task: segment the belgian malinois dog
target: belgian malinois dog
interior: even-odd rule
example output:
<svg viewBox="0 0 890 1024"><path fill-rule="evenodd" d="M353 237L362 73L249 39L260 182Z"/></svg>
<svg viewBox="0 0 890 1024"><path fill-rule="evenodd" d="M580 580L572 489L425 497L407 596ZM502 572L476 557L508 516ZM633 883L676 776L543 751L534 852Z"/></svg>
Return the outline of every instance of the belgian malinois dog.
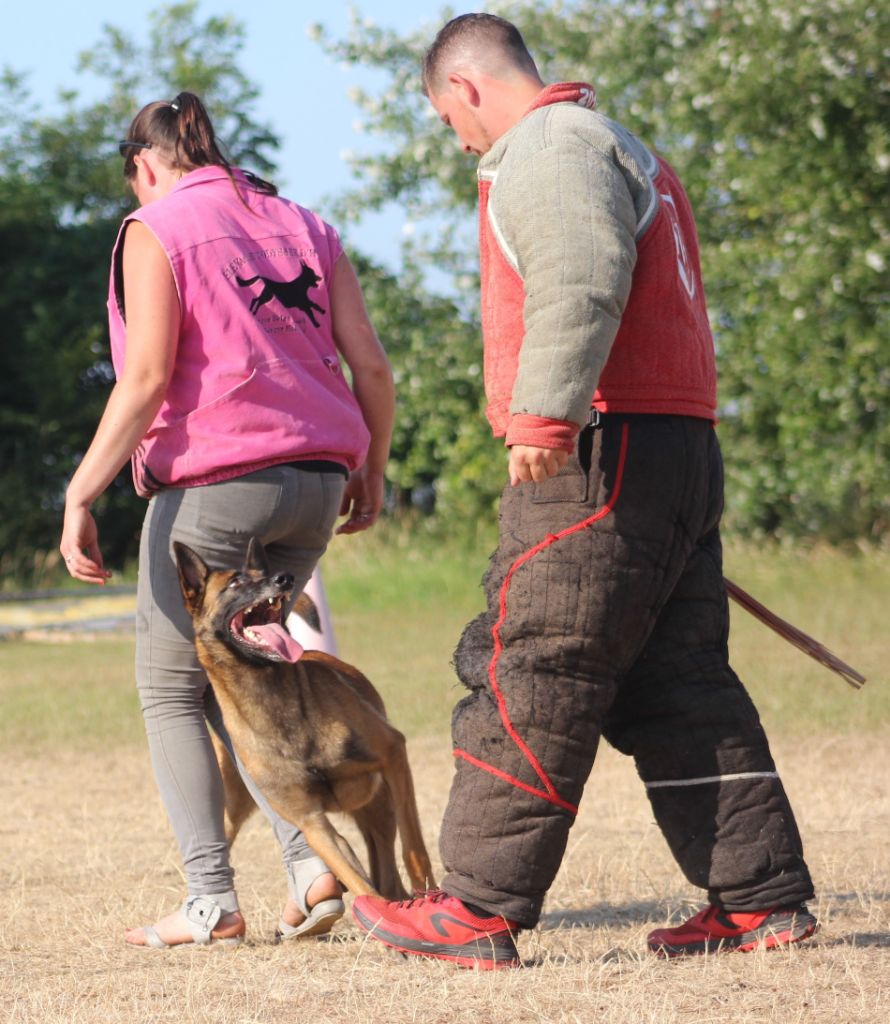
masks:
<svg viewBox="0 0 890 1024"><path fill-rule="evenodd" d="M294 577L286 572L271 576L262 544L252 539L242 570L213 570L188 546L174 541L181 589L193 622L198 657L212 685L236 753L275 811L302 831L311 848L354 895L375 893L397 900L407 896L396 865L394 846L398 830L408 879L415 890L434 888L430 859L423 843L404 736L387 721L383 701L371 683L355 668L324 652L304 652L285 630L282 615L294 588ZM255 805L220 742L216 744L226 792L227 835L231 843ZM368 847L370 878L346 840L334 828L326 814L333 811L347 812L355 821Z"/></svg>

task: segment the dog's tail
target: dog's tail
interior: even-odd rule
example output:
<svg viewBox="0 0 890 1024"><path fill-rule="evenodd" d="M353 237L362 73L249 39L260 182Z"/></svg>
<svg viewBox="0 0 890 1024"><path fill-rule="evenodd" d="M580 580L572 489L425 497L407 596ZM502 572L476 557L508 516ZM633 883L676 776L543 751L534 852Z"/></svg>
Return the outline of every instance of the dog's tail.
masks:
<svg viewBox="0 0 890 1024"><path fill-rule="evenodd" d="M257 275L251 278L246 280L242 279L237 275L235 275L235 279L239 286L244 287L249 286L261 279L261 275Z"/></svg>

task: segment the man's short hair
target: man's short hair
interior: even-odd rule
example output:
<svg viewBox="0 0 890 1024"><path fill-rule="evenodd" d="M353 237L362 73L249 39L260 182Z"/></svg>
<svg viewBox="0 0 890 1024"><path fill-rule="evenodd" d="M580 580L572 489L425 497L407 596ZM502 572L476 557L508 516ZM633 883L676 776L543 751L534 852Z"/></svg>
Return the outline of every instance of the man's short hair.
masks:
<svg viewBox="0 0 890 1024"><path fill-rule="evenodd" d="M500 58L501 63L511 66L526 73L537 75L537 68L518 29L510 22L496 15L480 13L460 15L448 22L438 33L424 57L422 67L422 82L424 93L428 95L440 92L443 84L442 79L447 72L449 63L458 61L464 53L482 46Z"/></svg>

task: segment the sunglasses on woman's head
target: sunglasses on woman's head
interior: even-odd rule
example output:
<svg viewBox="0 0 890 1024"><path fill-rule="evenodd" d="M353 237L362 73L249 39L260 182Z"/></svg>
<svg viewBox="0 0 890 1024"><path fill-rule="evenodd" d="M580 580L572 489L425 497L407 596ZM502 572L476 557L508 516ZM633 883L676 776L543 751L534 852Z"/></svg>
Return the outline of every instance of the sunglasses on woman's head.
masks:
<svg viewBox="0 0 890 1024"><path fill-rule="evenodd" d="M121 140L118 145L120 155L125 158L129 155L128 150L131 149L148 149L152 147L152 144L126 140Z"/></svg>

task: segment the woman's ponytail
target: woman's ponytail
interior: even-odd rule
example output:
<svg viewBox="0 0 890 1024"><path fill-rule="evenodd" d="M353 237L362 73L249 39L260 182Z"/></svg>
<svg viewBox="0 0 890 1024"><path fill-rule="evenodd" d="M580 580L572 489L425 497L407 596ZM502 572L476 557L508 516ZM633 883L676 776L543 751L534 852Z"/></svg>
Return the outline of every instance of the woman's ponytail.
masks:
<svg viewBox="0 0 890 1024"><path fill-rule="evenodd" d="M187 172L203 166L221 166L237 188L229 162L219 146L209 114L198 96L188 91L182 91L171 101L156 101L145 106L134 119L127 135L128 141L150 145L164 156L174 168ZM274 195L278 193L275 186L254 175L249 175L251 186L262 192ZM135 167L130 156L125 162L124 175L129 178L135 174Z"/></svg>
<svg viewBox="0 0 890 1024"><path fill-rule="evenodd" d="M170 105L176 119L176 165L181 166L198 167L212 165L229 166L228 162L218 146L213 126L205 107L199 98L193 93L184 91L179 93Z"/></svg>

